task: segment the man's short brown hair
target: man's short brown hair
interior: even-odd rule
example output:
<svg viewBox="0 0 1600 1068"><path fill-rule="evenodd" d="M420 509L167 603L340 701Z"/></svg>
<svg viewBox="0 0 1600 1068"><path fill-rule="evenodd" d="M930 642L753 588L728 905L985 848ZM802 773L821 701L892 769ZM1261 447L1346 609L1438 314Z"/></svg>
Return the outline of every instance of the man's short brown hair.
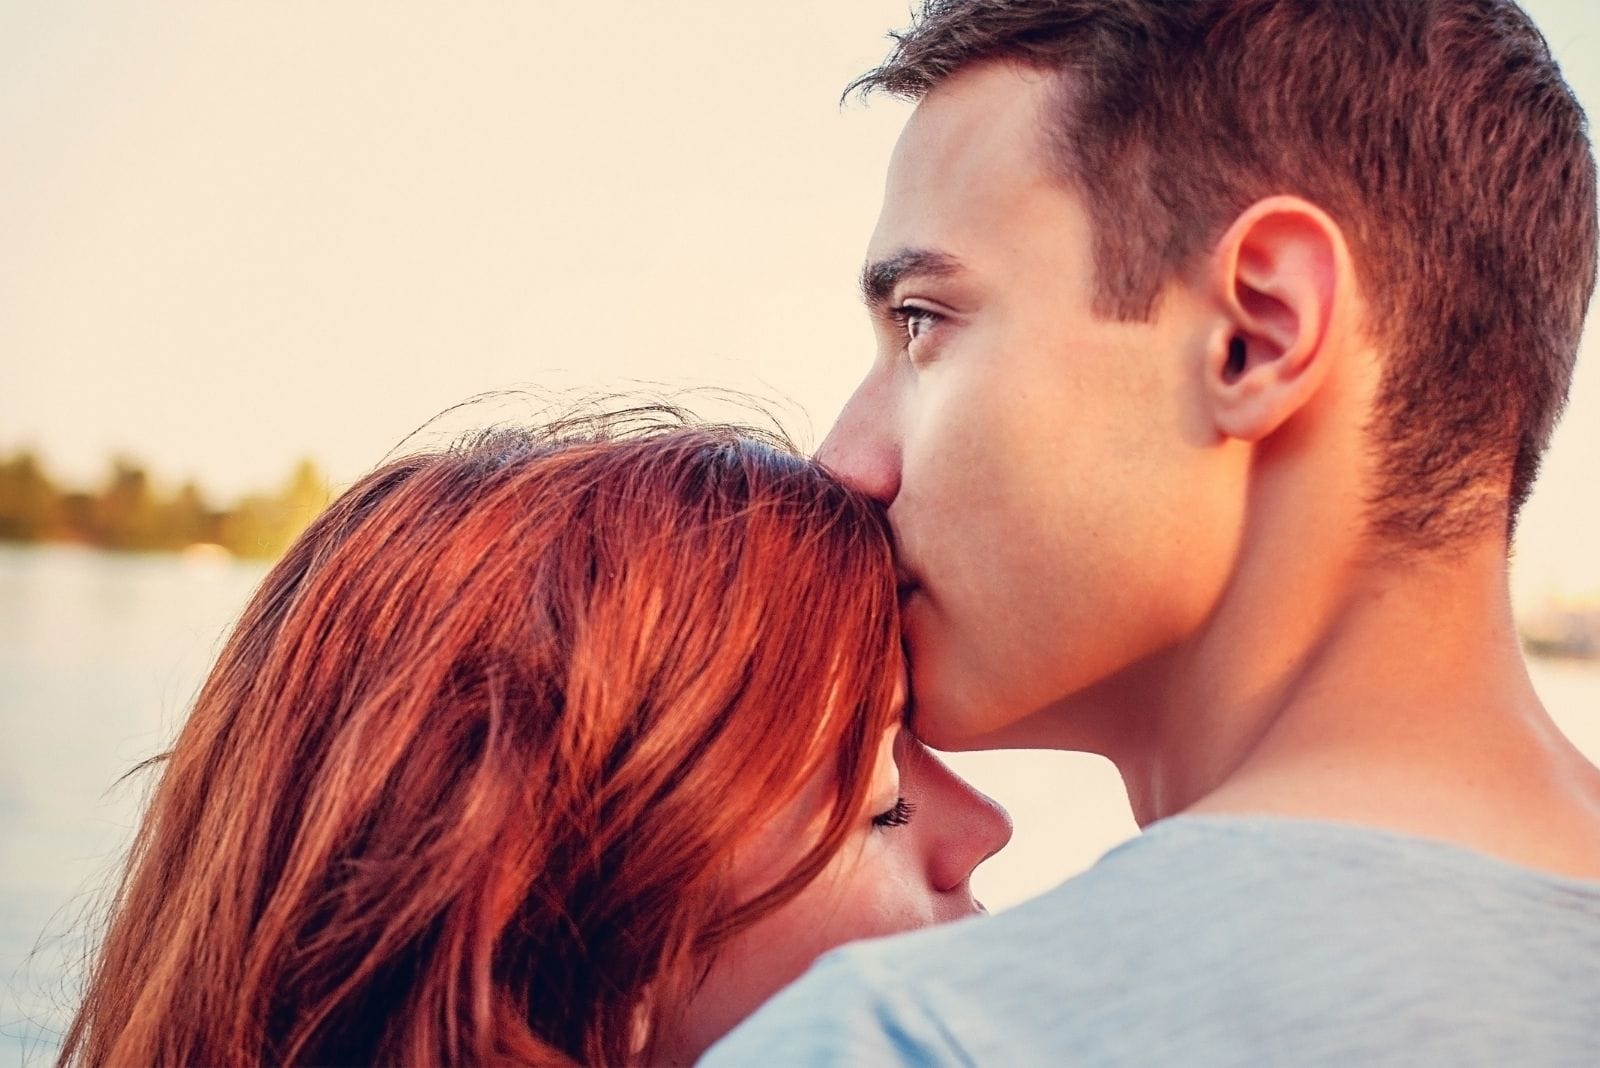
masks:
<svg viewBox="0 0 1600 1068"><path fill-rule="evenodd" d="M850 86L918 99L949 74L979 61L1005 59L1061 74L1047 131L1067 182L1084 197L1095 229L1096 311L1120 319L1149 319L1163 284L1207 249L1250 202L1287 192L1317 203L1338 222L1350 242L1369 311L1368 332L1387 357L1371 429L1382 473L1370 514L1375 531L1387 541L1418 547L1441 545L1515 520L1565 400L1584 315L1596 274L1596 190L1585 118L1536 27L1510 0L929 0L885 62Z"/></svg>

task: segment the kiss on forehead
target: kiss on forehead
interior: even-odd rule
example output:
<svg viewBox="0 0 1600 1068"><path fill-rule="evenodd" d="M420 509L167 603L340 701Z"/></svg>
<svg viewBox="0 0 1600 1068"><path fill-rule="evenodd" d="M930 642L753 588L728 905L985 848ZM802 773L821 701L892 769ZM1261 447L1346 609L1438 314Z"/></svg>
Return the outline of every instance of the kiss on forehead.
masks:
<svg viewBox="0 0 1600 1068"><path fill-rule="evenodd" d="M774 1055L798 1063L1283 1063L1461 1063L1503 1052L1526 1063L1581 1063L1600 1041L1600 773L1553 727L1524 670L1505 586L1510 533L1562 408L1596 270L1595 172L1583 114L1533 23L1509 0L1194 0L929 0L885 61L851 86L916 101L896 147L860 278L876 352L818 458L886 506L897 549L917 736L939 748L1053 747L1102 754L1117 766L1144 834L1047 896L987 922L851 949L828 959L711 1053L719 1066Z"/></svg>

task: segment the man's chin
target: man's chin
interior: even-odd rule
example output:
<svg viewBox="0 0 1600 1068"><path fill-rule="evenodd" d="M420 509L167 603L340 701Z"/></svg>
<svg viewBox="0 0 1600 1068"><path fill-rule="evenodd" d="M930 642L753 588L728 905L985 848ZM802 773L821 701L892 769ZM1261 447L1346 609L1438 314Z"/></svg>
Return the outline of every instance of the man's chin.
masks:
<svg viewBox="0 0 1600 1068"><path fill-rule="evenodd" d="M961 751L986 748L983 739L988 732L981 723L973 722L971 703L954 697L940 687L937 680L929 680L919 687L922 680L913 671L913 713L910 724L911 730L919 740L932 748L945 751Z"/></svg>
<svg viewBox="0 0 1600 1068"><path fill-rule="evenodd" d="M948 635L935 603L920 586L902 595L901 614L903 637L907 653L911 688L911 729L918 739L936 750L955 751L995 748L986 739L995 732L999 710L993 707L992 688L983 685L973 672L963 670L961 657L953 654L951 642L940 640Z"/></svg>
<svg viewBox="0 0 1600 1068"><path fill-rule="evenodd" d="M912 702L909 726L916 737L931 748L947 752L955 752L1015 748L1050 748L1054 746L1038 735L1040 724L1036 717L997 705L995 688L949 671L924 671L913 662L911 673Z"/></svg>

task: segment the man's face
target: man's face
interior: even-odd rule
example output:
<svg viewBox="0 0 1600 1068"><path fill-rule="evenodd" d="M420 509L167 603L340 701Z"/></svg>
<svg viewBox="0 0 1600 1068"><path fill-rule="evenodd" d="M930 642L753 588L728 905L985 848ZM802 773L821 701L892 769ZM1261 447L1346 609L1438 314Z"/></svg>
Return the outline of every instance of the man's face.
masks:
<svg viewBox="0 0 1600 1068"><path fill-rule="evenodd" d="M819 454L850 482L887 502L909 584L904 616L920 736L939 747L996 743L1061 744L1039 733L1074 696L1139 674L1129 669L1179 642L1197 627L1220 593L1237 537L1240 464L1218 464L1219 438L1205 420L1199 377L1206 332L1215 326L1188 288L1169 285L1153 322L1124 324L1091 314L1095 278L1089 221L1078 197L1053 175L1043 151L1041 112L1051 89L1044 76L999 63L962 70L928 94L906 126L891 163L883 209L868 252L864 281L878 336L877 357Z"/></svg>

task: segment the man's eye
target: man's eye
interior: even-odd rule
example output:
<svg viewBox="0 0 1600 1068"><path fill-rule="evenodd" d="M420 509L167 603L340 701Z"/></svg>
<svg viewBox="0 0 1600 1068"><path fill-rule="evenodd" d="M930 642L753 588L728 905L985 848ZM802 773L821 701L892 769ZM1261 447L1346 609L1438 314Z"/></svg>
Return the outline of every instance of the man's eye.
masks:
<svg viewBox="0 0 1600 1068"><path fill-rule="evenodd" d="M872 817L872 824L878 828L900 827L909 823L916 807L909 801L902 797L897 799L894 805L889 809Z"/></svg>
<svg viewBox="0 0 1600 1068"><path fill-rule="evenodd" d="M925 334L935 326L941 317L933 311L917 306L902 304L891 308L891 314L895 322L905 330L907 342L913 341Z"/></svg>

